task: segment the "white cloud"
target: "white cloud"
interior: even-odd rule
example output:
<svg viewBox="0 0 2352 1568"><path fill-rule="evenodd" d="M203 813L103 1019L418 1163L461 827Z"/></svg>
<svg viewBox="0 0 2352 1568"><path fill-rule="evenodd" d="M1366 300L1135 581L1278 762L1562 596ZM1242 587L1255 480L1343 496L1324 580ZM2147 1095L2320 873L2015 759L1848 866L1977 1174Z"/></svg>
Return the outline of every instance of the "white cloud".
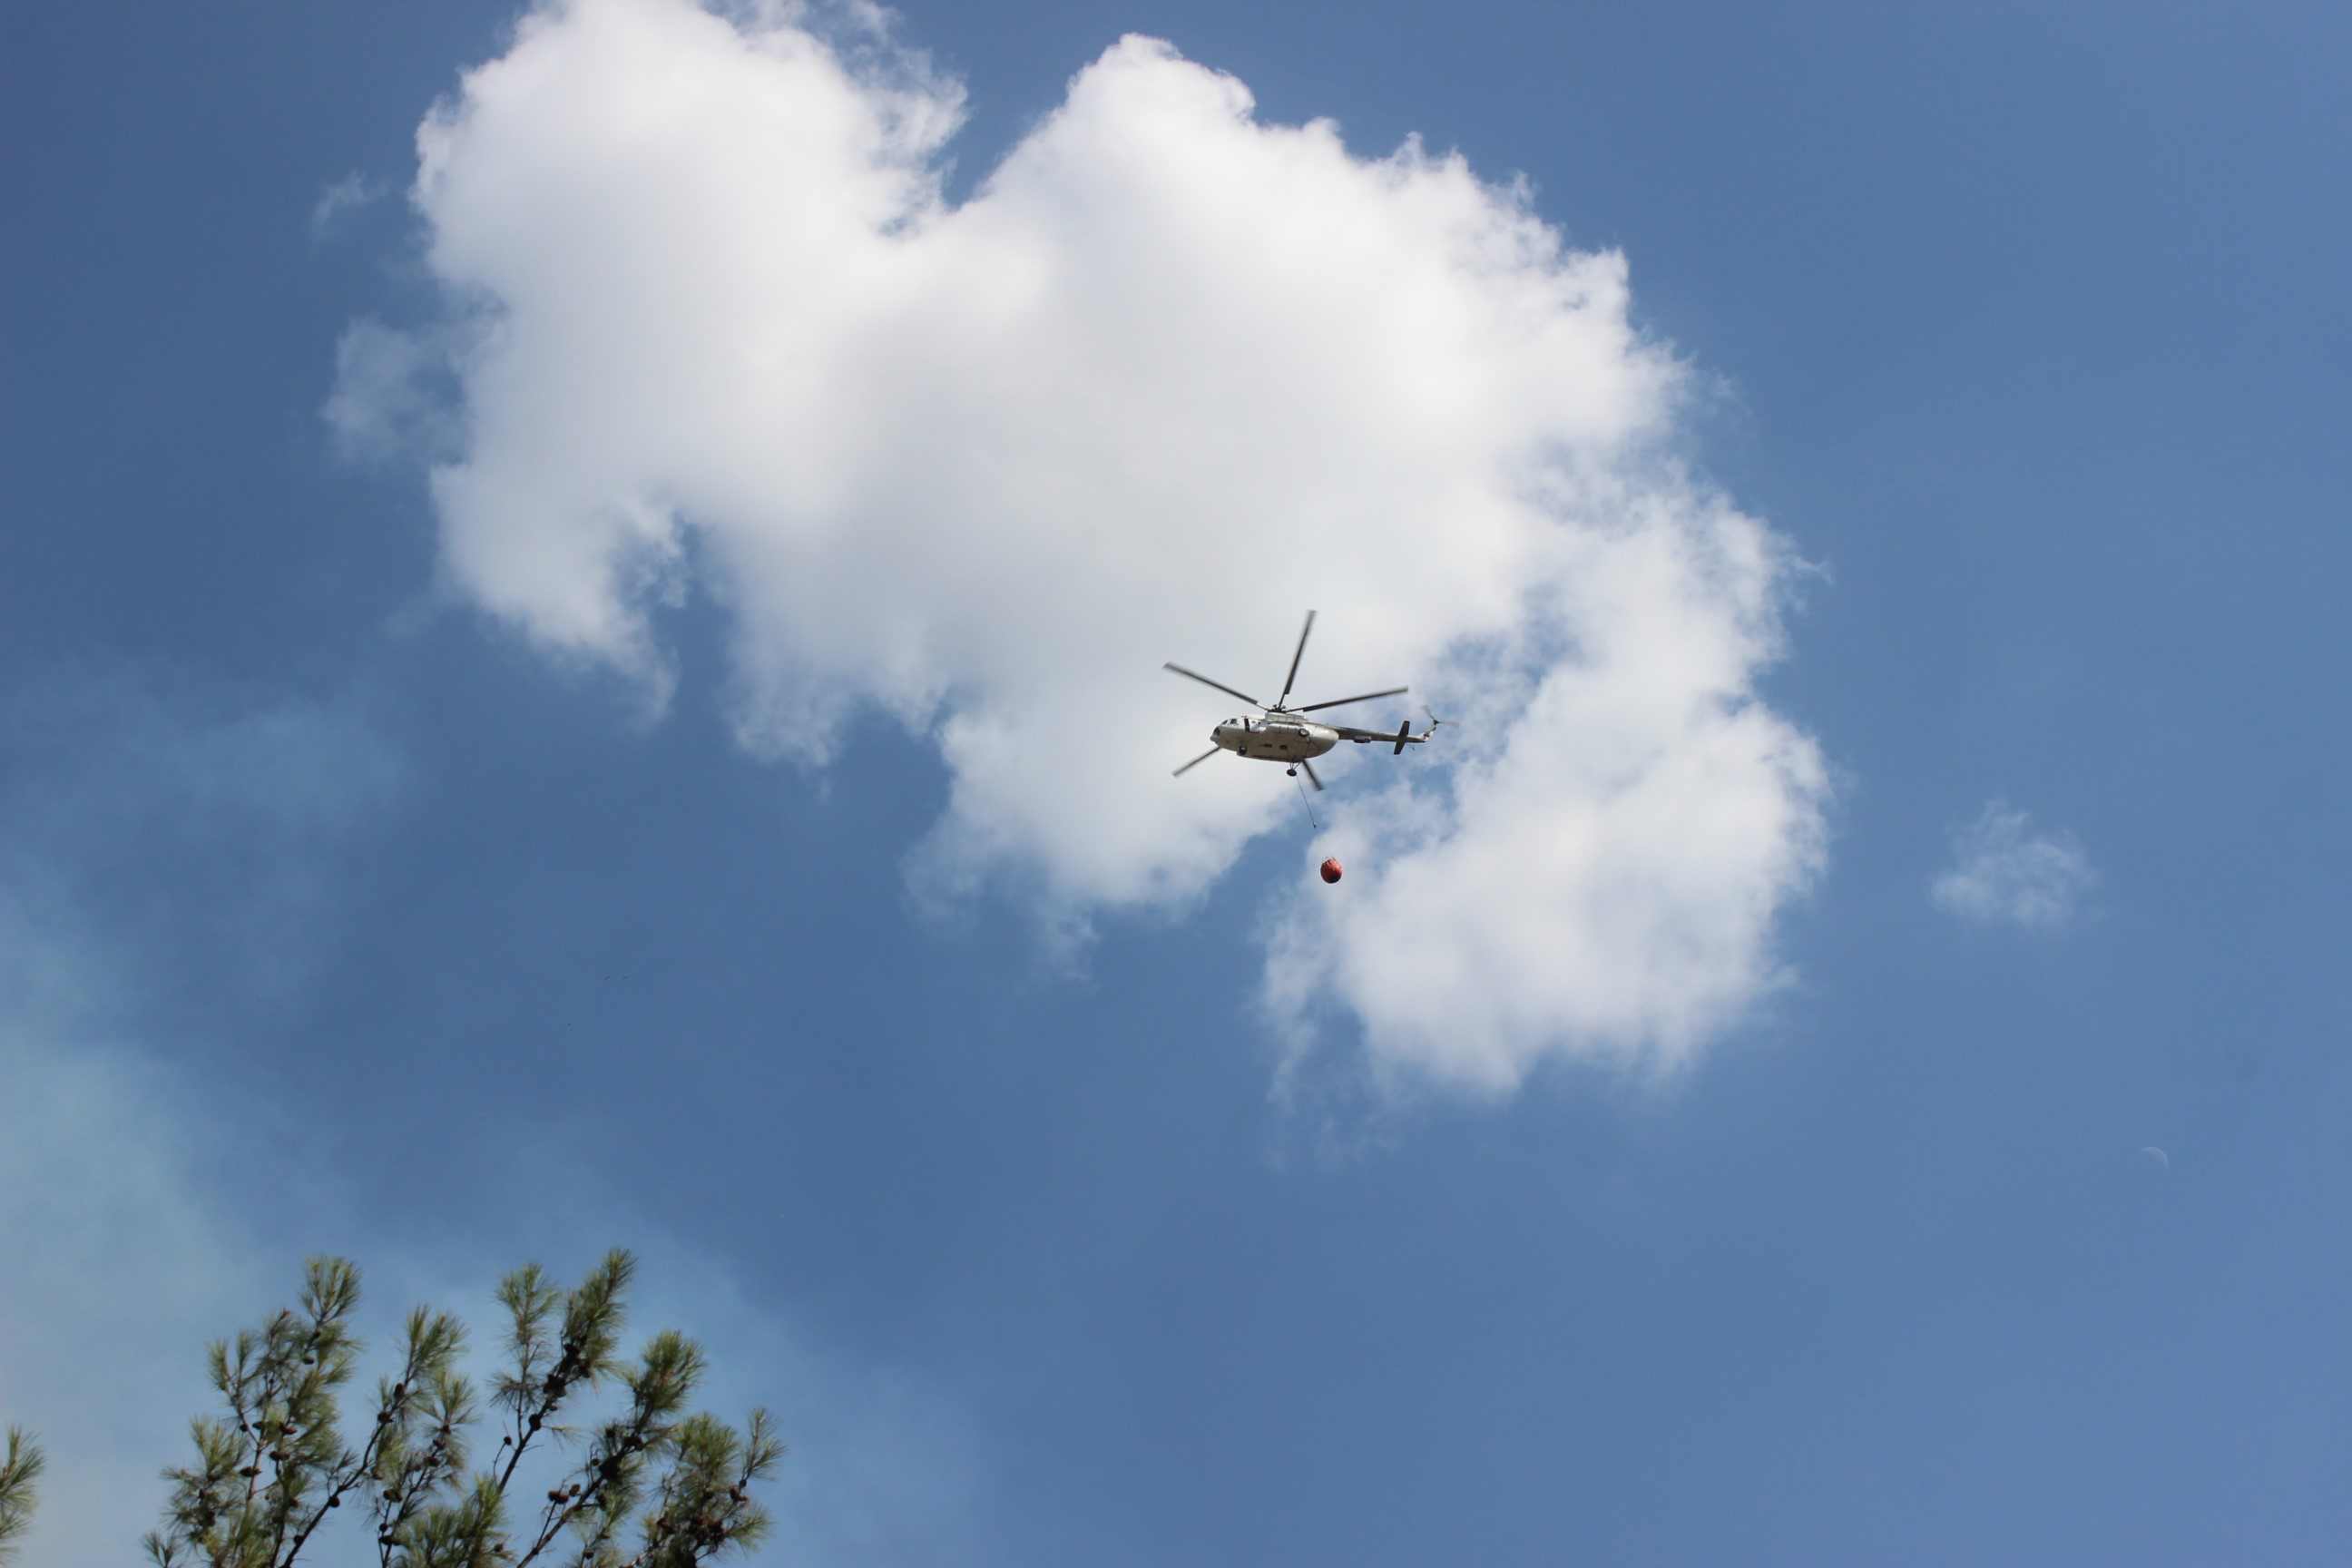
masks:
<svg viewBox="0 0 2352 1568"><path fill-rule="evenodd" d="M1929 894L1936 906L1964 919L1984 922L2010 921L2033 929L2053 931L2068 925L2096 877L2081 845L2067 832L2036 832L2028 814L1995 798L1974 821L1950 831L1955 864L1933 879Z"/></svg>
<svg viewBox="0 0 2352 1568"><path fill-rule="evenodd" d="M354 170L322 188L311 213L310 226L314 240L329 238L349 216L367 207L389 193L384 184Z"/></svg>
<svg viewBox="0 0 2352 1568"><path fill-rule="evenodd" d="M1329 815L1351 860L1344 889L1286 907L1272 930L1266 995L1300 1040L1331 1001L1358 1016L1380 1062L1454 1084L1506 1087L1548 1054L1676 1061L1772 982L1772 919L1822 865L1824 773L1813 743L1755 699L1755 673L1780 652L1786 548L1675 460L1685 372L1631 326L1624 258L1567 249L1526 198L1412 142L1381 159L1352 157L1332 124L1261 125L1243 85L1133 37L1107 52L961 206L944 203L938 178L961 91L875 33L836 51L780 7L719 18L681 0L580 0L541 10L424 125L415 198L459 331L464 455L432 472L448 578L551 650L607 662L664 698L671 667L646 611L697 584L732 614L734 716L747 746L817 766L858 706L875 704L935 741L952 774L950 805L916 862L934 890L1018 879L1064 923L1104 908L1181 907L1297 809L1278 772L1223 759L1171 782L1228 702L1158 671L1171 658L1251 689L1276 682L1303 609L1323 613L1300 682L1316 698L1406 681L1461 726L1405 759L1334 754ZM1369 704L1360 722L1394 724L1409 704Z"/></svg>
<svg viewBox="0 0 2352 1568"><path fill-rule="evenodd" d="M446 377L448 346L433 334L398 331L365 318L349 324L337 342L335 386L321 412L344 458L360 463L381 463L420 453L439 454L456 447L458 437L440 382Z"/></svg>

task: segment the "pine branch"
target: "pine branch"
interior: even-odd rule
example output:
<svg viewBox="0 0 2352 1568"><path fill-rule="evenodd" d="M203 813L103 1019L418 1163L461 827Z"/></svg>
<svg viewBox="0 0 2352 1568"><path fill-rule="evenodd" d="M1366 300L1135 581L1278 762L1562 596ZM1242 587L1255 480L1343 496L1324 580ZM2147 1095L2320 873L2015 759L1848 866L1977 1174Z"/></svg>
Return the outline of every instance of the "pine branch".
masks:
<svg viewBox="0 0 2352 1568"><path fill-rule="evenodd" d="M698 1345L672 1331L664 1331L649 1342L638 1368L623 1374L631 1396L627 1414L604 1426L580 1469L578 1483L551 1491L538 1536L518 1562L517 1568L528 1568L566 1526L581 1521L590 1528L578 1561L584 1565L604 1561L598 1554L635 1511L642 1496L641 1476L648 1460L668 1451L677 1413L704 1373L705 1363Z"/></svg>
<svg viewBox="0 0 2352 1568"><path fill-rule="evenodd" d="M429 1390L448 1427L471 1417L471 1388L453 1372L453 1363L464 1348L464 1327L447 1314L434 1314L421 1307L412 1309L405 1324L404 1369L396 1382L379 1384L378 1411L366 1444L355 1454L344 1448L328 1479L329 1489L285 1552L283 1562L290 1566L330 1511L339 1509L351 1492L377 1479L388 1442L404 1447L412 1423L427 1397L417 1390Z"/></svg>
<svg viewBox="0 0 2352 1568"><path fill-rule="evenodd" d="M0 1565L14 1562L21 1538L28 1530L38 1499L37 1483L47 1464L41 1447L25 1431L13 1426L6 1429L5 1457L0 1457Z"/></svg>
<svg viewBox="0 0 2352 1568"><path fill-rule="evenodd" d="M660 1485L656 1510L644 1521L645 1547L621 1568L691 1568L728 1550L748 1550L770 1534L772 1521L750 1497L750 1486L771 1476L785 1451L771 1431L767 1411L755 1408L743 1436L709 1415L698 1415L678 1425L676 1436L677 1460Z"/></svg>
<svg viewBox="0 0 2352 1568"><path fill-rule="evenodd" d="M354 1500L373 1521L381 1568L525 1568L568 1531L580 1540L576 1568L624 1568L618 1536L635 1522L646 1534L636 1568L679 1568L761 1538L770 1522L748 1494L782 1457L763 1412L754 1412L747 1438L710 1416L683 1415L707 1367L699 1347L673 1330L655 1334L634 1363L619 1353L635 1259L615 1249L570 1291L551 1283L535 1264L506 1276L498 1294L509 1317L507 1364L491 1379L489 1402L509 1426L488 1465L467 1480L469 1437L482 1409L459 1367L467 1335L455 1318L416 1307L406 1316L398 1375L378 1380L371 1427L356 1448L339 1431L338 1392L353 1377L362 1346L348 1326L360 1298L358 1269L341 1258L310 1258L298 1304L207 1348L208 1372L225 1414L191 1422L195 1463L164 1472L172 1487L162 1528L142 1542L157 1568L294 1568L330 1516ZM549 1493L519 1563L504 1534L509 1489L524 1457L545 1435L570 1443L579 1429L558 1421L583 1393L618 1381L626 1394L620 1407L594 1426L579 1461ZM0 1525L29 1510L38 1451L12 1433L8 1470L0 1470ZM649 1516L646 1483L658 1471ZM0 1530L0 1568L10 1535Z"/></svg>
<svg viewBox="0 0 2352 1568"><path fill-rule="evenodd" d="M597 1386L614 1373L621 1331L626 1323L625 1295L635 1270L634 1256L615 1248L563 1300L564 1320L555 1361L542 1375L546 1321L555 1303L556 1290L543 1282L538 1265L529 1265L502 1282L500 1295L515 1319L509 1342L516 1357L516 1372L499 1381L498 1398L513 1411L516 1425L505 1467L496 1482L503 1496L525 1452L569 1395L579 1385Z"/></svg>

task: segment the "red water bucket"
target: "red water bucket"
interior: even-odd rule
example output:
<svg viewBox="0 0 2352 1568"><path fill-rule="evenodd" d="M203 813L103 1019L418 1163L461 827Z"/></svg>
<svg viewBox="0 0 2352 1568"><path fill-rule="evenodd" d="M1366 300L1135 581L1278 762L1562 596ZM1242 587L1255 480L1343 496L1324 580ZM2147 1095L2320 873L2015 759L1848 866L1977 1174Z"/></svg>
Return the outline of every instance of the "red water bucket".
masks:
<svg viewBox="0 0 2352 1568"><path fill-rule="evenodd" d="M1340 862L1335 858L1328 858L1322 862L1319 869L1322 880L1328 884L1335 884L1340 880L1343 873Z"/></svg>

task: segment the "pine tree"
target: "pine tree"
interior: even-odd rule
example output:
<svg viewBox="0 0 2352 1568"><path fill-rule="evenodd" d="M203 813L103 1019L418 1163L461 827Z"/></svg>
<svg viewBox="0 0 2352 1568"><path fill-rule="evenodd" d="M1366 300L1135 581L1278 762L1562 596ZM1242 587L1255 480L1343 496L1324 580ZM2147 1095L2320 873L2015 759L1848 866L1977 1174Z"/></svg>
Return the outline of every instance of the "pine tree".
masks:
<svg viewBox="0 0 2352 1568"><path fill-rule="evenodd" d="M634 1258L616 1249L569 1290L530 1264L503 1278L497 1297L509 1321L486 1405L461 1367L467 1331L454 1317L418 1307L406 1317L396 1373L378 1380L372 1422L355 1446L340 1429L338 1394L354 1377L363 1348L349 1326L360 1297L359 1270L341 1258L310 1258L297 1306L210 1348L210 1374L226 1414L193 1422L196 1463L164 1472L173 1488L162 1528L144 1542L156 1568L290 1568L331 1517L367 1521L383 1568L688 1568L764 1538L771 1522L750 1489L772 1475L783 1453L764 1410L754 1410L741 1433L710 1415L683 1414L706 1369L700 1347L672 1330L654 1334L633 1360L621 1352ZM499 1435L488 1458L474 1463L475 1433L486 1423ZM558 1466L541 1500L534 1480Z"/></svg>
<svg viewBox="0 0 2352 1568"><path fill-rule="evenodd" d="M37 1483L46 1462L40 1447L23 1430L13 1426L6 1430L5 1458L0 1458L0 1565L15 1561L17 1542L28 1529L37 1498Z"/></svg>

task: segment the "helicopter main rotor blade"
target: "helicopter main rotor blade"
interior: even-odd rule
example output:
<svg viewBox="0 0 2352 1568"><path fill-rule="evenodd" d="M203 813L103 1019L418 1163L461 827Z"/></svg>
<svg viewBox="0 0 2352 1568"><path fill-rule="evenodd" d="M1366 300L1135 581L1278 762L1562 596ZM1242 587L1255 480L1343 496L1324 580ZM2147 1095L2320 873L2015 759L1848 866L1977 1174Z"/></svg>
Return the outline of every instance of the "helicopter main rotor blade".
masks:
<svg viewBox="0 0 2352 1568"><path fill-rule="evenodd" d="M1276 707L1286 704L1295 682L1296 675L1303 655L1303 650L1315 621L1316 612L1310 609L1307 613L1287 676Z"/></svg>
<svg viewBox="0 0 2352 1568"><path fill-rule="evenodd" d="M1172 662L1163 664L1163 668L1180 674L1236 698L1255 708L1264 710L1265 705L1250 696Z"/></svg>
<svg viewBox="0 0 2352 1568"><path fill-rule="evenodd" d="M1298 765L1305 773L1318 793L1324 790L1325 786L1309 762L1302 758Z"/></svg>
<svg viewBox="0 0 2352 1568"><path fill-rule="evenodd" d="M1223 748L1213 747L1199 756L1172 771L1171 777L1180 777L1202 762L1216 754Z"/></svg>
<svg viewBox="0 0 2352 1568"><path fill-rule="evenodd" d="M1308 705L1289 710L1302 713L1372 700L1403 694L1410 688L1398 688L1391 689Z"/></svg>

